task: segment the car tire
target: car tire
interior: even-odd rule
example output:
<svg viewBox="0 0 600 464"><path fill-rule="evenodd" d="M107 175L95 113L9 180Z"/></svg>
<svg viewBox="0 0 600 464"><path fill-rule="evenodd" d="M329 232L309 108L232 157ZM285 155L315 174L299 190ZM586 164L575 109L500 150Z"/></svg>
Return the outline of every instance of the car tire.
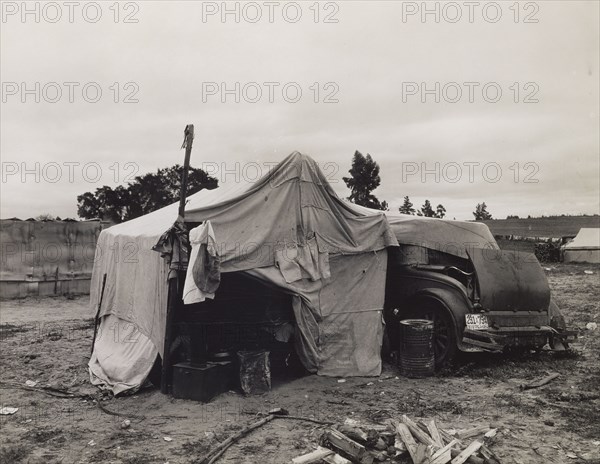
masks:
<svg viewBox="0 0 600 464"><path fill-rule="evenodd" d="M456 330L453 318L445 308L438 302L432 299L419 299L412 302L408 305L406 310L402 311L402 319L409 318L430 320L434 322L434 337L433 344L435 356L435 366L437 370L452 364L458 351Z"/></svg>

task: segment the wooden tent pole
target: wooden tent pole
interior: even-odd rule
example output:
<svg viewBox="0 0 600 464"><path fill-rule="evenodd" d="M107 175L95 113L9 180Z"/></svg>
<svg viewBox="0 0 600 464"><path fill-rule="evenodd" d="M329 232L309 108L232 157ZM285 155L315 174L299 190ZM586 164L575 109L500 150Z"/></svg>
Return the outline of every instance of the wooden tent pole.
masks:
<svg viewBox="0 0 600 464"><path fill-rule="evenodd" d="M96 342L100 314L103 297L106 283L107 275L105 272L103 276L101 291L97 311L94 320L94 330L92 342L91 347L90 358L92 355L94 350L95 340Z"/></svg>
<svg viewBox="0 0 600 464"><path fill-rule="evenodd" d="M185 206L187 190L188 174L189 169L192 146L194 135L194 126L191 124L186 126L185 131L184 129L185 138L183 146L186 149L183 169L181 183L180 199L179 210L179 217L183 220L185 213Z"/></svg>
<svg viewBox="0 0 600 464"><path fill-rule="evenodd" d="M169 279L166 321L165 332L165 336L161 374L161 392L166 394L169 393L171 382L171 357L170 350L172 341L174 312L179 304L180 292L180 271L176 270L176 277ZM194 138L194 126L191 124L186 126L184 133L185 137L182 147L186 149L181 181L180 199L178 215L177 221L184 222L187 190L188 174L190 162L193 138Z"/></svg>

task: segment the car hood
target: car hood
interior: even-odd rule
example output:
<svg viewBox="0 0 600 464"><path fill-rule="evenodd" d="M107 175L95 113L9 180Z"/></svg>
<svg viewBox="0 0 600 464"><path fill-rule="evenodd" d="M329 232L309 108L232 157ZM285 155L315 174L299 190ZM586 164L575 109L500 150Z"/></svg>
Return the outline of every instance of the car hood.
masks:
<svg viewBox="0 0 600 464"><path fill-rule="evenodd" d="M485 309L493 311L547 311L550 300L550 290L546 276L534 254L529 253L492 249L484 249L477 248L468 250L469 257L474 266L478 281L480 298L480 302Z"/></svg>

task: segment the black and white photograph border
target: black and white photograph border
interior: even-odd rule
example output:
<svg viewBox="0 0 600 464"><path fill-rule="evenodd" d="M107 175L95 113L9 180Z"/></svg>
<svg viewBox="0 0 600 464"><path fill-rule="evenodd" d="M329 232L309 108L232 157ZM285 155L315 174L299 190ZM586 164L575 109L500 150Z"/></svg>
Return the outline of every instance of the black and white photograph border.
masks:
<svg viewBox="0 0 600 464"><path fill-rule="evenodd" d="M565 0L386 0L210 1L188 0L0 1L0 463L308 464L313 463L470 464L600 463L600 0Z"/></svg>

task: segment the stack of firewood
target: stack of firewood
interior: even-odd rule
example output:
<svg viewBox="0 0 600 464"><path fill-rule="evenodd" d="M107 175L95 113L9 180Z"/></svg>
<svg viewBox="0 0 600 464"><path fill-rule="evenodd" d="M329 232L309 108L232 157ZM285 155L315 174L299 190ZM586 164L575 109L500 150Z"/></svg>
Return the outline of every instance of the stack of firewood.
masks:
<svg viewBox="0 0 600 464"><path fill-rule="evenodd" d="M538 261L546 263L555 262L560 262L560 246L552 243L536 243L534 247L534 253Z"/></svg>
<svg viewBox="0 0 600 464"><path fill-rule="evenodd" d="M455 431L439 428L435 420L425 421L414 421L405 415L398 421L390 421L387 425L375 426L363 426L353 423L330 428L323 433L319 447L313 452L294 458L291 464L312 464L316 463L339 464L361 464L409 462L416 464L501 464L499 459L488 447L494 441L497 431L487 426L478 426L468 429Z"/></svg>

